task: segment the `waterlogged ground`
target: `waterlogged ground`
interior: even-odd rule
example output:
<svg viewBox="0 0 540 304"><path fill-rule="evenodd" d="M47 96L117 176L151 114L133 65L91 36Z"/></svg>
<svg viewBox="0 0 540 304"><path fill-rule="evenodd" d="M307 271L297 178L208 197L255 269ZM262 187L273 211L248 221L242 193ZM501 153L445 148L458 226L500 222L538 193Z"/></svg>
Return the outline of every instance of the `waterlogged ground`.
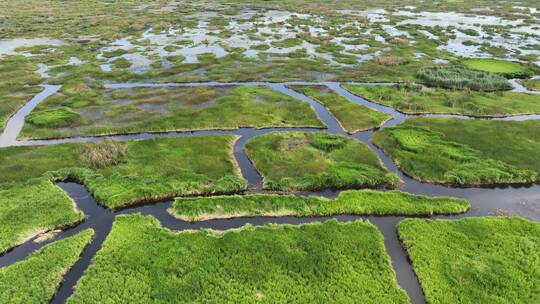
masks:
<svg viewBox="0 0 540 304"><path fill-rule="evenodd" d="M540 64L540 13L534 1L406 2L296 0L179 2L164 0L150 2L85 0L74 2L21 0L1 2L0 53L0 244L0 300L23 303L70 303L143 301L292 302L334 300L373 303L477 302L538 303L538 249L540 210L539 168L536 155Z"/></svg>

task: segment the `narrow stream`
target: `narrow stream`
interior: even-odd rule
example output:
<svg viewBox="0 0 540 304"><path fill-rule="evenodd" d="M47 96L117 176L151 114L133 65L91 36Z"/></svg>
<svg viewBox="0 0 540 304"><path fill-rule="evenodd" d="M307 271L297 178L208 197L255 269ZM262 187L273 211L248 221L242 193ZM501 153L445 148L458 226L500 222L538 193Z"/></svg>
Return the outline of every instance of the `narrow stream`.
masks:
<svg viewBox="0 0 540 304"><path fill-rule="evenodd" d="M268 223L281 223L296 224L327 220L333 218L342 221L353 221L359 219L367 219L377 226L384 236L386 249L391 258L398 282L408 294L412 303L425 303L421 287L396 234L396 225L403 217L352 216L348 215L325 217L261 217L212 220L194 223L178 220L168 214L167 210L171 205L170 201L137 206L114 212L99 206L83 185L67 182L56 184L73 198L86 217L83 223L61 232L51 239L41 244L29 241L0 256L0 267L6 266L23 259L44 245L76 233L91 226L96 232L95 239L84 251L79 261L68 271L60 288L53 298L52 303L63 303L73 293L73 287L86 269L107 236L117 214L139 213L156 217L164 227L175 230L210 228L220 230L240 227L246 224L261 225ZM135 83L107 84L107 88L213 86L236 85L263 85L310 104L320 119L328 128L322 131L348 136L368 144L378 155L387 168L400 176L404 182L398 189L411 193L434 196L452 196L466 199L471 202L472 208L467 214L456 216L443 216L434 218L458 218L470 216L482 216L502 214L516 214L540 222L540 185L512 187L478 188L455 188L418 182L403 174L397 167L393 161L371 142L372 130L347 135L338 122L322 105L310 98L287 87L287 85L299 84L324 85L353 102L367 106L394 116L383 127L397 125L409 116L399 112L390 107L377 104L350 93L335 82L302 82L270 83L266 82L232 83L209 82L211 83L175 83L169 84ZM241 128L236 130L216 130L177 132L128 134L109 136L119 139L132 139L233 134L240 136L233 148L233 153L243 176L248 181L250 194L262 192L262 178L246 155L244 148L245 142L251 137L275 131L296 131L313 132L322 130L315 128L269 128L265 129ZM80 137L46 140L18 141L16 139L24 123L24 118L42 101L59 90L61 86L45 86L44 90L35 97L10 118L4 133L0 138L0 146L47 145L71 142L91 142L101 140L105 137ZM301 192L302 195L319 195L327 197L335 197L340 191L324 190L316 192ZM511 120L540 119L540 115L522 115L498 119ZM470 117L459 115L439 115L469 119ZM389 85L383 84L371 83L368 85Z"/></svg>

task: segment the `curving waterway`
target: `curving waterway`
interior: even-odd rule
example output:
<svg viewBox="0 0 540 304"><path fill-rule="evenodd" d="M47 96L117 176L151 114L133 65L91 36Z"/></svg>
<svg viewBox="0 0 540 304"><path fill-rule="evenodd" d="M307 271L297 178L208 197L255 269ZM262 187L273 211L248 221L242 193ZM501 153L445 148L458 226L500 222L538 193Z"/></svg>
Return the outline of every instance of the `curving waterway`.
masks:
<svg viewBox="0 0 540 304"><path fill-rule="evenodd" d="M449 218L454 219L471 216L485 216L503 214L521 215L535 221L540 221L540 185L506 186L487 188L459 188L423 183L412 179L401 172L392 160L371 142L372 130L351 134L347 134L326 108L314 100L287 87L287 85L323 85L354 102L390 114L393 118L385 123L382 128L399 124L411 115L401 113L392 108L378 104L352 94L341 87L339 82L289 82L281 83L259 82L202 82L195 83L108 83L106 88L163 87L220 86L254 85L265 86L310 104L327 129L307 128L269 128L265 129L243 128L232 130L212 130L177 132L125 134L109 136L118 139L136 139L166 137L179 137L230 134L240 135L233 149L234 156L240 167L242 174L249 184L248 193L262 193L262 178L249 159L244 150L245 142L251 137L275 131L303 131L308 132L321 131L343 135L363 142L376 152L386 167L392 172L397 173L404 182L398 189L410 193L434 196L452 196L466 199L471 202L471 209L465 214L453 216L437 216L432 218ZM156 217L164 227L174 230L209 228L223 230L240 227L247 224L262 225L269 223L279 223L296 224L333 219L340 221L353 221L359 219L367 219L379 228L384 237L386 249L391 258L398 282L408 294L412 303L425 303L425 299L417 278L396 233L396 224L405 217L388 216L382 217L345 215L325 217L252 217L210 220L194 223L185 222L172 217L166 210L172 205L171 201L152 203L128 208L118 211L112 211L104 208L98 204L84 186L69 182L56 183L62 189L72 198L85 215L85 220L74 227L60 232L45 242L39 244L31 240L0 256L0 267L8 266L25 258L44 245L72 235L86 228L93 228L96 232L94 240L84 251L80 259L66 274L62 284L50 303L64 303L71 294L76 283L90 263L109 233L115 218L119 214L140 213ZM102 136L64 138L60 139L19 141L17 138L23 126L25 117L41 102L58 91L62 86L45 85L44 90L33 98L15 114L10 118L4 132L0 137L0 147L36 145L51 145L70 142L90 142L104 140ZM334 197L340 192L334 189L314 192L303 192L298 194ZM532 114L489 119L514 120L540 119L540 115ZM435 115L467 119L477 119L461 115ZM394 85L397 83L351 83L374 85ZM433 116L431 113L419 116Z"/></svg>

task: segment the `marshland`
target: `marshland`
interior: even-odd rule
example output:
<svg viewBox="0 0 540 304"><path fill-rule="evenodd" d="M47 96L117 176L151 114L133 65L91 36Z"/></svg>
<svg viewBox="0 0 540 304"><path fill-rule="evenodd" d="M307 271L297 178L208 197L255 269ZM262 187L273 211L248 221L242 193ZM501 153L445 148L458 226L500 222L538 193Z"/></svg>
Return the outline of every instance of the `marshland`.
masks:
<svg viewBox="0 0 540 304"><path fill-rule="evenodd" d="M0 301L8 303L181 303L324 302L347 303L534 303L540 301L538 259L540 240L540 106L540 11L536 2L527 0L365 2L348 0L131 1L103 1L11 0L0 3L0 194Z"/></svg>

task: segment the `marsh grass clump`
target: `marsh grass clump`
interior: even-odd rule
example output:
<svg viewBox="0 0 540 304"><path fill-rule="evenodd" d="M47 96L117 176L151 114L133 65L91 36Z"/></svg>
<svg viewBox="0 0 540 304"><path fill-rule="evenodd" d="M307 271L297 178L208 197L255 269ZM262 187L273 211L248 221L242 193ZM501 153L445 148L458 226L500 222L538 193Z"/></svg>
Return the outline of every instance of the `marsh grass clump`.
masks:
<svg viewBox="0 0 540 304"><path fill-rule="evenodd" d="M374 60L378 63L384 65L398 65L403 63L404 61L402 57L393 55L389 55L385 56L377 56Z"/></svg>
<svg viewBox="0 0 540 304"><path fill-rule="evenodd" d="M48 109L31 113L27 117L26 115L25 121L30 123L38 127L46 127L50 128L59 127L65 127L70 125L74 122L80 118L80 114L68 107L57 107L59 108Z"/></svg>
<svg viewBox="0 0 540 304"><path fill-rule="evenodd" d="M343 148L347 143L346 138L343 137L335 134L326 134L323 136L317 136L310 141L310 144L314 147L318 149L323 150L327 152L330 152L334 150Z"/></svg>
<svg viewBox="0 0 540 304"><path fill-rule="evenodd" d="M538 291L538 275L540 255L540 224L523 218L515 217L472 217L458 220L442 220L408 219L400 222L397 227L399 237L407 251L426 297L427 303L537 303L540 299Z"/></svg>
<svg viewBox="0 0 540 304"><path fill-rule="evenodd" d="M508 90L512 88L511 84L502 76L493 73L482 71L472 70L464 67L456 66L436 66L432 67L425 67L418 70L416 76L425 83L431 86L462 90L463 89L468 89L476 91L489 91Z"/></svg>
<svg viewBox="0 0 540 304"><path fill-rule="evenodd" d="M90 168L94 168L97 169L110 167L115 166L119 163L121 158L126 155L128 147L125 142L118 141L111 138L106 138L103 142L87 144L84 145L83 150L83 156L84 160Z"/></svg>

